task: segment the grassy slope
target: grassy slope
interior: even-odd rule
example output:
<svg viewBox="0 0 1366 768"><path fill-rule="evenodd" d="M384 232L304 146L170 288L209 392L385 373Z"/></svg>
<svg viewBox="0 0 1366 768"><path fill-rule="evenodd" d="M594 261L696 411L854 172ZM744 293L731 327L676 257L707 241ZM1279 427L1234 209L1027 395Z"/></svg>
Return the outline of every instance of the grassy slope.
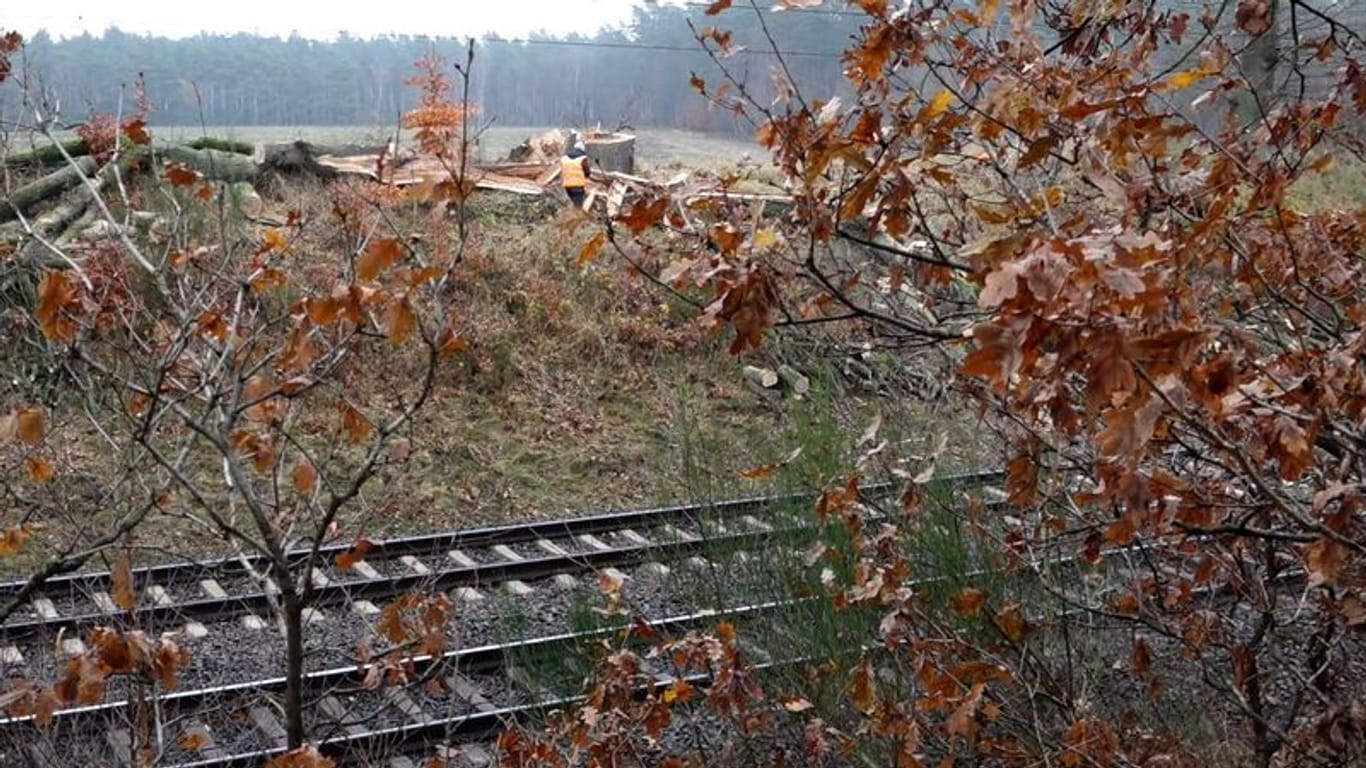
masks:
<svg viewBox="0 0 1366 768"><path fill-rule="evenodd" d="M740 360L727 353L729 338L703 336L681 306L663 301L609 260L580 269L573 261L587 230L572 235L534 204L488 194L474 200L479 232L466 263L464 293L476 348L472 357L444 380L436 403L421 416L407 475L393 478L383 496L401 500L398 513L382 522L395 531L584 513L589 508L741 495L768 490L770 483L740 478L739 471L779 461L801 444L807 483L823 482L852 465L851 445L875 412L889 407L876 399L844 398L835 406L826 399L766 403L742 384L742 364L776 365L777 346ZM909 431L933 418L921 408L900 404L885 419L887 435L905 427L907 446L922 451L935 435Z"/></svg>

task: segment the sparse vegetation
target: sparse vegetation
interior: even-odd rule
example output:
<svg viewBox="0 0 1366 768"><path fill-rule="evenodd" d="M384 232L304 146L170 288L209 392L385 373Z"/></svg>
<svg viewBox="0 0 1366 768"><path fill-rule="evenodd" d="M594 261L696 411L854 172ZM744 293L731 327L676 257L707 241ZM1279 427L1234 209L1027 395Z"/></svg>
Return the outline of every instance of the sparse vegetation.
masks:
<svg viewBox="0 0 1366 768"><path fill-rule="evenodd" d="M1366 83L1360 30L1305 0L1246 0L1201 22L1152 0L1102 12L1085 2L858 2L839 97L803 89L755 3L742 23L783 72L774 85L750 89L735 61L739 38L720 26L689 26L712 72L689 82L714 107L753 123L773 163L762 168L676 133L642 135L656 173L683 167L717 178L719 193L688 196L689 178L611 187L608 216L478 190L468 161L495 141L474 128L473 41L452 67L431 53L418 63L419 104L398 121L441 172L404 188L384 175L387 146L371 171L327 180L283 174L259 185L210 173L154 139L144 91L129 112L96 113L75 131L90 154L52 175L42 151L6 167L5 183L34 179L56 196L18 199L0 244L5 388L0 407L0 554L30 582L0 608L1 620L53 575L102 564L111 571L102 617L135 607L134 563L227 548L252 570L287 638L277 768L327 768L306 715L303 675L323 542L347 542L337 567L354 568L381 535L651 501L720 499L759 491L809 494L782 504L758 547L717 545L643 593L610 569L568 595L563 630L600 633L582 654L542 647L508 660L522 689L583 700L497 742L504 768L738 765L1337 766L1366 758L1363 470L1366 202ZM93 703L125 680L138 690L127 755L155 756L166 744L157 703L190 659L174 635L101 627L46 679L15 679L4 706L47 727L58 708ZM453 595L414 589L381 608L355 653L365 691L402 696L419 656L440 656L458 608ZM648 622L660 608L741 609L709 629L662 637ZM492 597L493 633L519 639L548 621L510 593ZM230 129L196 141L212 167L247 148ZM955 487L953 472L994 466L1004 487ZM30 100L42 136L63 154L41 99ZM1296 46L1277 46L1287 6ZM20 48L3 37L0 62Z"/></svg>

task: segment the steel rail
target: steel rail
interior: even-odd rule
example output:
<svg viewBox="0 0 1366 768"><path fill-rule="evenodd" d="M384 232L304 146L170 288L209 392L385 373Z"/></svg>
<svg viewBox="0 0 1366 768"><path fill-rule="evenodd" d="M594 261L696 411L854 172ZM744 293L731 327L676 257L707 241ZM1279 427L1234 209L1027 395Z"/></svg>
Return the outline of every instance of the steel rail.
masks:
<svg viewBox="0 0 1366 768"><path fill-rule="evenodd" d="M609 549L442 568L424 574L413 573L369 579L336 579L311 590L310 607L330 608L357 600L390 598L415 589L449 589L480 586L516 580L530 581L564 573L578 573L605 568L638 565L653 558L674 559L718 546L749 546L778 535L803 536L814 531L808 527L790 527L767 531L752 531L676 541L613 547ZM433 555L454 549L488 547L611 532L634 528L652 529L686 520L695 521L709 511L741 512L807 497L791 495L750 497L707 505L681 505L601 514L584 517L445 532L376 542L365 554L366 561L389 559L411 554ZM167 604L140 605L131 610L101 610L46 617L13 617L0 628L0 642L23 640L45 632L74 631L86 626L115 623L123 626L162 627L185 620L214 621L271 609L275 596L264 588L220 598L208 597ZM241 563L225 559L217 564L182 563L138 569L134 582L139 590L150 583L176 583L168 574L191 574L199 578L230 563L240 573ZM61 576L69 593L82 594L74 585L93 593L111 581L109 572ZM997 471L943 477L936 483L975 487L1002 476ZM321 551L331 557L351 550L350 545L330 545ZM873 494L889 490L890 484L874 484L864 490ZM55 596L45 587L40 596Z"/></svg>

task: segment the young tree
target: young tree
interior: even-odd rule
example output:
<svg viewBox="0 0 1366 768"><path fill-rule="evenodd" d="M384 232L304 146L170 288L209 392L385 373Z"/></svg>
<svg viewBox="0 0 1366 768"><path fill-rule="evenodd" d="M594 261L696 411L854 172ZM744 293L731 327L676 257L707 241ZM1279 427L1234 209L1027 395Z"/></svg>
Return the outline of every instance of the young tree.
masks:
<svg viewBox="0 0 1366 768"><path fill-rule="evenodd" d="M1162 2L855 1L868 21L843 58L853 97L806 93L781 62L773 75L784 98L775 107L756 98L728 61L732 38L717 27L698 30L698 39L724 67L724 89L693 75L693 86L720 106L752 119L794 192L790 215L766 215L743 201L680 213L670 199L640 200L614 221L608 239L637 266L648 253L671 261L657 276L678 290L707 293L703 324L733 331L736 353L756 346L772 326L835 326L885 347L938 347L956 360L962 388L1004 438L1011 516L973 519L998 565L1031 575L1043 590L1031 604L976 590L953 601L962 617L986 616L997 638L978 642L943 621L906 584L910 564L880 536L855 525L856 576L838 599L884 610L879 640L920 672L912 703L878 687L868 660L855 671L849 699L870 739L887 740L902 766L963 751L1009 763L1105 764L1200 753L1201 745L1078 697L1071 645L1058 658L1043 652L1035 627L1063 634L1078 615L1119 623L1104 647L1119 655L1141 690L1158 697L1157 658L1189 704L1197 697L1240 721L1245 740L1229 747L1257 765L1360 759L1363 713L1348 703L1366 683L1350 665L1366 622L1366 536L1361 509L1366 382L1360 371L1366 304L1359 257L1366 245L1364 212L1298 204L1294 185L1338 162L1363 162L1366 95L1361 27L1305 1L1229 3L1198 18ZM821 500L822 512L854 509L857 480ZM1065 575L1104 563L1107 590ZM669 251L644 231L665 228ZM919 508L913 485L904 500L908 513Z"/></svg>
<svg viewBox="0 0 1366 768"><path fill-rule="evenodd" d="M272 596L286 637L284 715L288 746L297 751L306 743L304 675L309 610L324 543L362 536L365 516L375 514L363 491L379 474L401 464L413 449L406 432L415 415L433 399L441 357L461 347L459 315L453 307L453 272L464 253L463 225L454 239L446 233L445 205L465 194L463 124L468 108L448 103L439 60L426 59L421 127L443 139L439 154L450 163L426 238L409 238L398 217L415 212L419 196L384 184L333 187L331 216L289 211L279 225L261 225L232 208L229 185L157 156L141 119L120 122L98 175L108 186L81 174L112 236L63 244L47 242L29 325L57 380L49 403L21 402L0 420L0 450L9 467L2 487L23 518L6 521L9 552L46 523L57 537L29 584L35 589L51 574L79 567L103 551L138 540L215 539L261 567L252 571ZM49 690L29 685L15 712L99 699L104 687L58 683ZM99 477L98 507L83 527L47 515L72 504L72 481ZM132 611L139 598L127 587L112 595L120 610ZM131 629L109 634L91 653L141 634ZM86 664L73 673L125 674L136 670ZM23 596L0 609L6 617L24 600Z"/></svg>

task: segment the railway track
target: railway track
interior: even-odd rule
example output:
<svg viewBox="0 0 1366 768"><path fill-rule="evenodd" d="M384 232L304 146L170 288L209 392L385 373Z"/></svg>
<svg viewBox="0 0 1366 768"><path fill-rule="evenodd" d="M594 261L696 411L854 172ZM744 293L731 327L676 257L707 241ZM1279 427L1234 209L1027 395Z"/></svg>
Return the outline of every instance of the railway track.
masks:
<svg viewBox="0 0 1366 768"><path fill-rule="evenodd" d="M344 569L335 565L337 557L352 550L351 542L323 545L319 551L326 568L313 571L313 605L320 609L394 597L416 588L456 591L458 596L470 598L482 587L639 564L654 558L674 559L723 544L739 546L755 543L778 527L792 530L810 527L805 520L775 517L775 510L801 496L760 496L702 505L678 505L598 514L585 517L479 528L372 541L363 559ZM203 622L259 615L273 608L273 585L263 577L266 562L257 555L142 567L132 572L139 603L131 612L118 607L110 594L112 575L107 571L52 576L28 599L26 609L9 618L0 628L0 660L14 657L14 642L37 635L62 631L69 635L92 626L112 624L164 631L186 622ZM999 473L987 472L943 478L944 488L971 488L999 479ZM0 582L0 604L22 593L28 585L25 581ZM309 551L302 549L290 553L295 562L303 562ZM864 488L871 496L888 490L885 484Z"/></svg>
<svg viewBox="0 0 1366 768"><path fill-rule="evenodd" d="M363 765L376 755L421 754L439 744L475 744L492 739L506 727L544 712L570 706L581 700L581 696L567 687L552 691L541 690L517 703L497 703L488 680L507 686L523 685L510 661L554 657L578 651L586 643L611 637L618 629L610 628L459 649L437 656L421 656L410 661L410 673L418 679L439 681L455 705L444 709L431 706L431 696L421 703L400 687L371 691L365 686L364 673L353 666L315 672L305 677L307 696L318 703L311 724L319 749L343 765ZM193 750L180 750L158 764L178 768L243 768L260 766L283 751L281 726L261 704L264 698L282 694L284 678L271 678L248 683L166 694L158 702L164 717L193 719L205 706L237 701L250 708L244 726L262 743L259 748L237 751L219 749L209 737ZM654 631L667 636L707 628L722 620L740 623L771 620L801 601L784 601L667 617L647 622ZM69 725L79 722L79 728L106 728L114 714L134 704L126 699L65 711L58 716ZM397 722L367 725L366 705L356 699L367 696L381 701L399 715ZM675 678L662 671L654 676L657 683L665 686ZM187 727L186 733L209 733L200 723ZM705 685L705 678L689 677L694 684ZM790 662L760 661L760 667ZM404 759L389 758L396 765L406 764ZM105 740L123 743L118 735ZM765 651L750 644L761 655Z"/></svg>
<svg viewBox="0 0 1366 768"><path fill-rule="evenodd" d="M336 557L352 549L348 543L322 546L328 568L314 571L312 622L346 618L351 627L372 626L379 602L417 589L447 591L457 605L499 613L515 601L554 603L580 574L625 569L661 578L670 565L719 551L742 551L775 544L794 546L816 534L796 497L765 496L705 505L683 505L599 514L581 518L448 532L373 542L364 559L345 569L334 567ZM362 669L344 655L309 673L310 731L342 765L370 765L362 756L416 754L438 743L483 739L529 714L572 701L571 690L529 692L508 659L564 656L567 649L594 637L593 632L565 632L561 629L473 646L414 661L407 672L425 684L416 698L408 688L369 689ZM28 609L0 626L0 663L9 675L27 673L38 680L84 649L80 636L94 626L136 627L149 633L182 632L200 664L214 661L213 655L279 641L269 619L273 596L269 583L251 574L264 564L254 558L225 558L212 561L151 566L133 572L140 603L131 611L120 610L109 596L110 573L76 573L57 576L32 595ZM199 766L255 766L283 749L283 727L274 706L285 681L249 669L247 678L223 683L208 669L182 690L162 694L157 701L156 721L172 723L179 734L156 765ZM68 765L127 764L130 720L139 708L137 691L114 687L104 704L57 711L54 725L41 731L27 718L0 719L0 733L23 754L0 746L0 763L58 768ZM660 632L679 632L719 620L717 611L657 613ZM1000 473L981 473L937 480L943 489L977 489L998 480ZM780 603L729 609L740 620L783 608ZM0 601L22 593L24 582L0 584ZM228 636L219 648L203 650L193 644ZM74 743L86 762L63 761ZM884 485L864 489L869 495L888 491ZM279 665L262 664L262 671L279 671ZM66 747L54 747L54 733Z"/></svg>

